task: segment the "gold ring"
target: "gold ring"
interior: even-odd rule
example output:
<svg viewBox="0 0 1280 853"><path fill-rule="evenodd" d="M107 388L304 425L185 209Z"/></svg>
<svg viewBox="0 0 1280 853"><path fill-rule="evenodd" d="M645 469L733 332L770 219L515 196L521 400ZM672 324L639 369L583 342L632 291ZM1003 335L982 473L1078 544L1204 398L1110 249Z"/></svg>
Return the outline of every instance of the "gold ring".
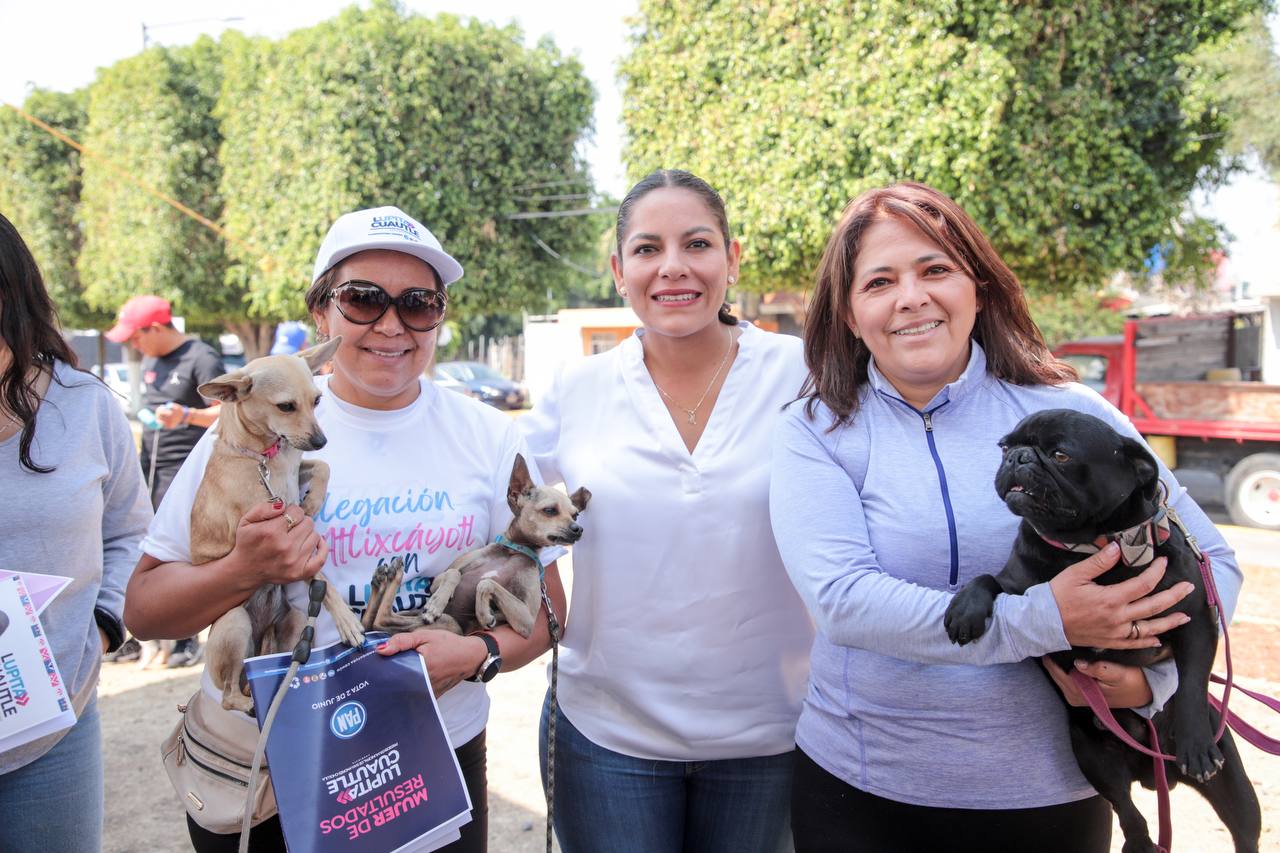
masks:
<svg viewBox="0 0 1280 853"><path fill-rule="evenodd" d="M1127 639L1134 640L1141 638L1141 632L1139 624L1136 620L1131 622L1131 628Z"/></svg>
<svg viewBox="0 0 1280 853"><path fill-rule="evenodd" d="M287 526L287 529L291 531L292 529L298 522L293 519L287 512L283 516Z"/></svg>

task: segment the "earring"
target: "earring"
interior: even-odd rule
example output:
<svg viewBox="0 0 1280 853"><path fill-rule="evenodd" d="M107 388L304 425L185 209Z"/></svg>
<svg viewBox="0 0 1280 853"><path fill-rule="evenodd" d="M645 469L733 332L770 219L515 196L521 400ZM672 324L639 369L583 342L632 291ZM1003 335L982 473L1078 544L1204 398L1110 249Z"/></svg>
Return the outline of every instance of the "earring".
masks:
<svg viewBox="0 0 1280 853"><path fill-rule="evenodd" d="M625 299L628 295L626 287L621 287L618 292L621 297Z"/></svg>
<svg viewBox="0 0 1280 853"><path fill-rule="evenodd" d="M727 280L729 285L732 285L736 283L736 277L731 275L729 275Z"/></svg>

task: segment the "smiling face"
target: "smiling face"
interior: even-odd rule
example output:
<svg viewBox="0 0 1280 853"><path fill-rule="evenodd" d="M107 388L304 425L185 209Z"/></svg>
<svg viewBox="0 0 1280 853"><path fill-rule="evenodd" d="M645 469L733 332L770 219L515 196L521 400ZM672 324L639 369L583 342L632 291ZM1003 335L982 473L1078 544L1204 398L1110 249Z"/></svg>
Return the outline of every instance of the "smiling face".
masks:
<svg viewBox="0 0 1280 853"><path fill-rule="evenodd" d="M396 308L392 306L374 323L367 325L354 324L342 315L332 300L327 300L313 318L321 332L328 337L342 336L343 340L334 359L334 372L328 388L340 398L358 406L371 409L390 410L406 407L416 399L420 390L419 380L431 359L435 347L437 331L416 332L403 325ZM387 250L366 250L344 259L334 269L334 286L353 279L369 281L378 285L393 298L412 288L440 289L441 285L432 267L420 259L404 253Z"/></svg>
<svg viewBox="0 0 1280 853"><path fill-rule="evenodd" d="M726 243L720 222L704 200L691 190L675 187L653 189L638 200L631 209L618 253L611 258L616 288L630 303L648 333L682 338L702 332L724 334L716 328L718 312L725 299L729 277L737 275L740 248L736 240Z"/></svg>
<svg viewBox="0 0 1280 853"><path fill-rule="evenodd" d="M875 360L876 366L907 402L921 409L941 388L961 376L969 358L971 334L980 305L974 280L940 247L912 225L894 218L876 220L864 233L856 256L850 298L848 326L863 340Z"/></svg>

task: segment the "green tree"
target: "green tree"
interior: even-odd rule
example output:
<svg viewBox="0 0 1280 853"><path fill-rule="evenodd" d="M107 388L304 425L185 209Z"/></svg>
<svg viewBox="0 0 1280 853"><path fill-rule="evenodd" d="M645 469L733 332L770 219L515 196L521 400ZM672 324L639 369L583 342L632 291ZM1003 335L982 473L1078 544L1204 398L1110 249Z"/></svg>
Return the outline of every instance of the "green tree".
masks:
<svg viewBox="0 0 1280 853"><path fill-rule="evenodd" d="M1112 269L1135 269L1153 244L1172 244L1171 261L1199 264L1205 244L1186 245L1190 236L1213 241L1213 229L1182 221L1185 199L1196 185L1216 180L1226 118L1216 92L1198 84L1206 70L1192 58L1197 48L1224 35L1265 0L1207 0L1191 8L1180 2L1009 3L1002 0L830 3L806 0L785 4L643 0L631 54L622 65L628 165L633 178L659 167L689 167L722 190L746 244L743 284L759 289L807 286L826 238L844 203L864 189L902 179L922 180L950 194L972 213L1025 282L1039 290L1072 293L1079 287L1096 287Z"/></svg>
<svg viewBox="0 0 1280 853"><path fill-rule="evenodd" d="M1199 57L1211 74L1205 76L1205 83L1216 90L1232 120L1226 148L1234 154L1255 153L1276 181L1280 181L1280 60L1264 13L1258 12L1248 18L1245 26L1233 36L1207 46Z"/></svg>
<svg viewBox="0 0 1280 853"><path fill-rule="evenodd" d="M105 68L89 88L88 121L84 141L87 150L102 156L85 158L81 215L85 238L78 265L87 300L98 308L113 309L135 294L151 293L167 297L192 328L206 330L219 327L223 318L239 313L242 296L223 285L226 262L223 241L217 233L164 202L156 193L168 196L216 222L221 213L219 147L222 138L212 112L221 87L219 44L206 37L185 48L155 47Z"/></svg>
<svg viewBox="0 0 1280 853"><path fill-rule="evenodd" d="M592 195L578 146L590 127L593 93L577 59L565 57L547 40L527 49L517 28L409 15L387 0L378 0L368 9L349 8L334 19L274 41L233 36L225 38L225 84L217 112L225 139L222 152L226 228L241 242L229 246L228 284L247 293L248 315L269 320L303 316L302 296L310 280L314 255L328 225L341 213L364 206L395 204L425 223L465 267L465 279L450 293L453 317L518 310L543 303L547 289L560 292L581 275L540 249L535 238L568 256L588 253L596 232L585 217L513 219L512 214L589 207Z"/></svg>
<svg viewBox="0 0 1280 853"><path fill-rule="evenodd" d="M76 264L82 238L76 215L81 191L81 160L78 151L26 120L15 110L0 109L0 211L12 221L34 254L64 327L100 326L110 318L110 312L95 311L85 303ZM76 140L86 123L86 95L84 89L69 94L37 89L28 94L22 110Z"/></svg>

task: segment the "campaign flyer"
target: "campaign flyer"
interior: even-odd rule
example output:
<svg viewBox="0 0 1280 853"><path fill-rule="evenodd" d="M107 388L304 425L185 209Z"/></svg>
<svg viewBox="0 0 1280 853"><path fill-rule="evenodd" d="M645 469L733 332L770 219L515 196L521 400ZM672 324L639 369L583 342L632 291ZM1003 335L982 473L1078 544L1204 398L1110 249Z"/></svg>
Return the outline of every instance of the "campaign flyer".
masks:
<svg viewBox="0 0 1280 853"><path fill-rule="evenodd" d="M71 578L60 576L27 572L19 573L0 570L0 581L16 575L20 576L32 601L36 615L40 615L48 604L71 582Z"/></svg>
<svg viewBox="0 0 1280 853"><path fill-rule="evenodd" d="M315 650L291 682L268 737L266 754L287 845L291 851L384 853L433 850L458 838L458 828L469 821L471 805L455 755L442 722L421 656L412 651L385 658L373 650L386 636L373 633L359 649L338 643ZM246 660L246 672L261 724L275 692L289 668L289 654L254 657Z"/></svg>
<svg viewBox="0 0 1280 853"><path fill-rule="evenodd" d="M52 652L37 615L39 607L28 590L23 575L5 573L0 579L0 752L8 751L75 724L76 717Z"/></svg>

